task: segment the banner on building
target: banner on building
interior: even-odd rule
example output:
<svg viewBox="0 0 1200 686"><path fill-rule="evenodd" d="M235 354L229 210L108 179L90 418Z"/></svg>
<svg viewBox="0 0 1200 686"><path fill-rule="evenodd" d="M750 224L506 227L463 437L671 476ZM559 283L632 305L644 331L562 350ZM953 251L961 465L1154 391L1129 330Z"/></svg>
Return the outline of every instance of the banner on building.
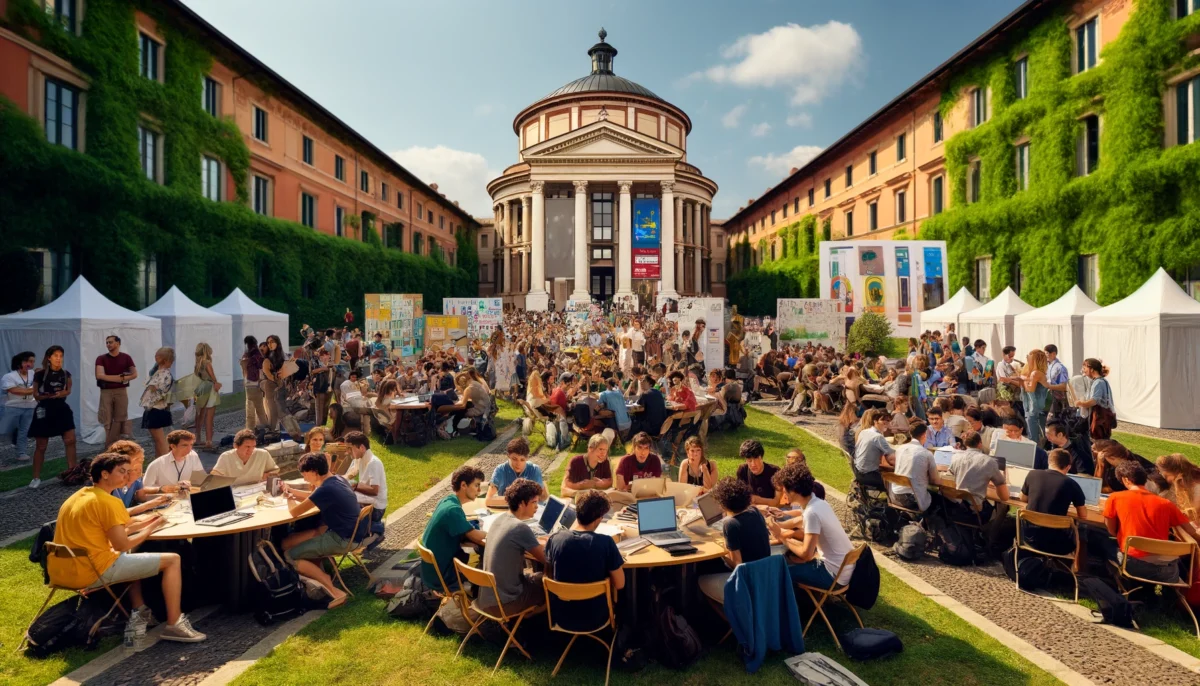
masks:
<svg viewBox="0 0 1200 686"><path fill-rule="evenodd" d="M816 345L832 346L841 349L844 345L844 322L845 316L840 309L841 302L831 299L778 299L776 324L780 342L803 345L811 342Z"/></svg>
<svg viewBox="0 0 1200 686"><path fill-rule="evenodd" d="M854 309L853 289L849 277L848 264L853 248L847 247L831 250L829 259L830 279L830 292L829 297L839 302L839 311L846 313L852 313Z"/></svg>
<svg viewBox="0 0 1200 686"><path fill-rule="evenodd" d="M945 300L944 295L945 291L943 263L942 258L943 251L938 248L925 247L924 252L924 262L923 309L931 309L941 306Z"/></svg>
<svg viewBox="0 0 1200 686"><path fill-rule="evenodd" d="M490 337L494 329L503 325L503 298L443 298L442 315L460 315L466 317L467 336L472 340L483 339Z"/></svg>
<svg viewBox="0 0 1200 686"><path fill-rule="evenodd" d="M408 362L424 353L424 339L423 294L364 294L365 319L364 326L364 337L370 339L377 333L382 334L383 342L391 353L393 359L398 357Z"/></svg>
<svg viewBox="0 0 1200 686"><path fill-rule="evenodd" d="M912 307L910 289L910 270L909 247L895 247L895 260L897 277L898 297L897 307L899 324L912 324Z"/></svg>
<svg viewBox="0 0 1200 686"><path fill-rule="evenodd" d="M881 246L875 245L863 246L859 248L860 268L860 274L863 276L883 276L885 272L883 252Z"/></svg>
<svg viewBox="0 0 1200 686"><path fill-rule="evenodd" d="M632 254L631 277L635 279L661 279L661 221L660 200L655 198L638 198L633 201Z"/></svg>

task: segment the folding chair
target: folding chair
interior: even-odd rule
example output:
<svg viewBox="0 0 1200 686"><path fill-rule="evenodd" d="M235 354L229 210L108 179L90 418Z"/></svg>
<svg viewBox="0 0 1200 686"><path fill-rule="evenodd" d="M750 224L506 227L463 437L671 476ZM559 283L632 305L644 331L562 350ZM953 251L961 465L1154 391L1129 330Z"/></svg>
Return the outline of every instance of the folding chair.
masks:
<svg viewBox="0 0 1200 686"><path fill-rule="evenodd" d="M469 621L468 598L461 585L457 591L450 590L441 572L436 559L431 550L418 543L417 548L420 558L424 562L431 565L435 570L441 587L440 591L435 589L434 593L441 599L439 605L425 628L424 633L428 633L441 607L451 602L458 602L465 618Z"/></svg>
<svg viewBox="0 0 1200 686"><path fill-rule="evenodd" d="M96 630L105 619L112 614L113 609L119 609L125 617L129 618L129 613L120 602L128 589L128 583L118 596L108 583L104 581L100 572L84 548L73 548L51 542L45 542L45 549L48 555L54 557L72 559L84 559L88 561L88 565L96 575L101 585L95 588L73 588L52 583L48 584L50 592L46 600L31 621L19 644L16 652L21 652L28 641L28 633L36 621L45 611L58 591L64 591L76 594L80 599L85 599L92 593L102 589L108 593L113 599L113 606L90 628L89 635Z"/></svg>
<svg viewBox="0 0 1200 686"><path fill-rule="evenodd" d="M340 575L340 567L348 557L367 574L368 584L373 580L373 576L366 566L361 556L365 549L365 544L361 541L355 542L359 529L366 521L369 528L369 520L373 510L373 505L368 504L361 509L357 519L348 549L341 553L341 557L335 560L333 556L327 558L332 564L334 576L348 594L354 596Z"/></svg>
<svg viewBox="0 0 1200 686"><path fill-rule="evenodd" d="M1116 582L1123 595L1128 596L1146 586L1156 586L1169 587L1174 590L1179 601L1192 619L1198 639L1200 636L1200 623L1186 599L1186 593L1193 583L1193 567L1198 549L1196 542L1170 541L1132 536L1126 539L1120 564L1109 561L1116 569ZM1126 564L1129 559L1129 552L1132 548L1151 555L1178 558L1178 563L1181 567L1186 557L1187 573L1177 582L1163 582L1135 576L1128 571ZM1123 579L1139 582L1137 586L1127 589ZM1134 627L1140 629L1134 621Z"/></svg>
<svg viewBox="0 0 1200 686"><path fill-rule="evenodd" d="M724 611L724 603L723 592L719 597L713 594L714 589L710 589L706 583L700 582L703 578L714 575L703 575L697 580L700 590L714 611L728 624L728 619ZM730 627L718 642L717 645L723 644L733 633L731 625ZM727 574L718 572L714 574L725 578L727 580L732 573Z"/></svg>
<svg viewBox="0 0 1200 686"><path fill-rule="evenodd" d="M1024 550L1040 557L1047 558L1049 564L1058 566L1071 575L1075 586L1075 602L1078 603L1079 595L1078 578L1073 568L1075 559L1075 551L1064 554L1052 553L1037 548L1024 541L1022 533L1025 524L1040 528L1056 530L1069 530L1076 547L1078 546L1078 530L1072 517L1054 515L1022 509L1017 512L1016 546L1013 550L1016 588L1021 591L1019 576L1019 562L1018 551Z"/></svg>
<svg viewBox="0 0 1200 686"><path fill-rule="evenodd" d="M690 412L686 412L676 415L678 421L671 442L671 453L669 457L669 462L673 465L678 464L677 457L681 449L681 445L688 436L693 435L697 433L697 421L700 415L700 410Z"/></svg>
<svg viewBox="0 0 1200 686"><path fill-rule="evenodd" d="M524 618L543 610L544 606L532 606L510 615L503 609L494 575L489 572L464 564L461 560L455 559L454 563L460 587L464 587L468 581L481 589L490 589L496 599L497 614L484 609L478 604L478 600L471 602L470 609L480 616L473 624L460 645L456 658L460 656L468 640L477 633L480 625L486 621L494 621L504 630L508 637L493 670L493 675L497 671L503 660L510 645L514 645L526 658L532 661L532 657L515 637ZM506 625L515 618L515 623L511 630Z"/></svg>
<svg viewBox="0 0 1200 686"><path fill-rule="evenodd" d="M545 415L540 414L532 408L526 400L518 400L517 404L522 409L524 416L529 421L530 432L523 432L525 436L537 431L537 427L539 423L542 425L542 433L545 432L546 419Z"/></svg>
<svg viewBox="0 0 1200 686"><path fill-rule="evenodd" d="M544 576L543 581L546 597L546 603L548 623L551 630L572 635L552 673L552 678L557 675L576 639L580 636L586 636L598 642L608 650L605 686L609 683L613 649L615 645L616 627L613 605L613 592L611 588L611 579L588 583L568 583L556 581ZM551 595L563 601L582 601L602 596L606 598L609 616L603 625L589 631L576 631L565 629L555 623L551 608ZM607 642L595 635L606 628L611 628L613 635L611 642Z"/></svg>
<svg viewBox="0 0 1200 686"><path fill-rule="evenodd" d="M895 497L891 487L904 487L912 490L914 487L909 477L889 472L881 471L881 476L885 484L885 493L887 497L887 507L895 510L907 516L911 521L919 521L923 518L925 513L920 510L907 507L899 503Z"/></svg>
<svg viewBox="0 0 1200 686"><path fill-rule="evenodd" d="M821 588L799 583L795 585L805 592L815 607L813 614L805 625L801 636L805 635L816 617L820 615L830 632L839 651L843 650L836 633L824 610L823 606L826 601L832 598L840 600L851 610L860 628L864 627L861 618L852 604L845 600L844 596L850 585L839 585L837 579L845 568L856 563L868 544L864 542L860 544L844 558L829 588Z"/></svg>
<svg viewBox="0 0 1200 686"><path fill-rule="evenodd" d="M943 510L947 522L962 525L979 531L983 530L983 523L981 518L982 504L972 493L949 486L941 485L939 491L943 498ZM975 519L974 523L953 517L950 510L951 506L959 502L965 503Z"/></svg>

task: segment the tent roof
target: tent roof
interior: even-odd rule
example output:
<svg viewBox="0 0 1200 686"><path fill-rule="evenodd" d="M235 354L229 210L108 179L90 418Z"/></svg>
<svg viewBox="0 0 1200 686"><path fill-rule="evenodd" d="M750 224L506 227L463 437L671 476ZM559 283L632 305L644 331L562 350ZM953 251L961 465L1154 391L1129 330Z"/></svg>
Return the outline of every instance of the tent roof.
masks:
<svg viewBox="0 0 1200 686"><path fill-rule="evenodd" d="M206 318L228 322L230 319L229 315L210 310L194 302L175 286L173 287L154 303L140 312L146 315L156 317L179 317Z"/></svg>
<svg viewBox="0 0 1200 686"><path fill-rule="evenodd" d="M208 309L214 312L230 315L259 315L281 317L288 317L283 313L272 311L257 304L242 292L239 288L235 288L226 299Z"/></svg>
<svg viewBox="0 0 1200 686"><path fill-rule="evenodd" d="M981 304L964 286L945 303L939 307L921 312L921 318L933 321L953 321L959 314L979 308Z"/></svg>
<svg viewBox="0 0 1200 686"><path fill-rule="evenodd" d="M1087 316L1089 320L1093 318L1116 322L1141 322L1166 316L1176 318L1180 315L1200 321L1200 302L1191 297L1160 267L1141 287L1127 297L1111 305L1098 309Z"/></svg>
<svg viewBox="0 0 1200 686"><path fill-rule="evenodd" d="M80 276L65 292L51 303L35 309L0 317L0 322L8 321L18 325L37 321L68 320L115 321L126 325L151 324L156 327L160 326L158 320L120 306L108 299L90 284L84 277Z"/></svg>
<svg viewBox="0 0 1200 686"><path fill-rule="evenodd" d="M1055 322L1074 316L1080 316L1101 308L1080 289L1078 285L1074 285L1068 292L1050 304L1016 316L1016 321L1021 322L1046 321Z"/></svg>
<svg viewBox="0 0 1200 686"><path fill-rule="evenodd" d="M1023 301L1010 287L1006 287L1004 291L995 298L963 315L961 321L986 321L1010 315L1017 315L1032 311L1033 307Z"/></svg>

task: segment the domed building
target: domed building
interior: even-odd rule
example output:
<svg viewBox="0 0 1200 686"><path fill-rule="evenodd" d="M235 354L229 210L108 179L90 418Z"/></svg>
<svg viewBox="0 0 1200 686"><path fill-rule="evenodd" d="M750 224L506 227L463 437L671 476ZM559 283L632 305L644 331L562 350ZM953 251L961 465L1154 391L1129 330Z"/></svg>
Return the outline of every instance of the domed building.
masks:
<svg viewBox="0 0 1200 686"><path fill-rule="evenodd" d="M693 124L686 113L643 86L613 73L616 51L601 28L600 41L588 50L591 73L560 87L517 113L512 126L518 142L518 161L487 185L494 204L495 243L492 247L493 271L506 306L546 311L551 300L559 310L569 301L614 300L654 308L666 298L707 294L710 290L713 243L709 217L717 185L687 161L687 139Z"/></svg>

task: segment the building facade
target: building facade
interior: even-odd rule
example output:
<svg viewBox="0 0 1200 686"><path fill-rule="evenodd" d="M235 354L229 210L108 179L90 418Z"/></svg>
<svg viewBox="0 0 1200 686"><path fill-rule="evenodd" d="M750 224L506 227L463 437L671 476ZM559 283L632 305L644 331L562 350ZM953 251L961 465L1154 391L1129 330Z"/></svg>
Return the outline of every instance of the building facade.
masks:
<svg viewBox="0 0 1200 686"><path fill-rule="evenodd" d="M1046 304L1076 282L1093 298L1105 303L1130 292L1161 263L1191 292L1200 298L1200 262L1193 237L1180 235L1182 251L1133 251L1116 237L1131 224L1127 214L1137 201L1119 180L1154 178L1156 171L1134 163L1170 165L1174 147L1196 140L1195 107L1190 104L1197 71L1193 56L1200 43L1200 23L1191 0L1030 0L760 197L752 199L725 222L731 247L730 270L736 272L785 258L786 229L813 217L818 238L876 240L923 237L948 240L952 289L965 285L983 301L1010 285L1034 304ZM1145 217L1165 238L1188 207L1146 199L1163 217ZM1037 256L1046 252L1048 239L1060 260L1052 264ZM1192 181L1182 173L1178 183L1190 190ZM1147 109L1159 116L1145 119Z"/></svg>
<svg viewBox="0 0 1200 686"><path fill-rule="evenodd" d="M643 306L654 306L660 299L711 293L714 246L709 216L717 185L687 161L687 138L692 126L687 114L642 86L614 74L613 62L616 52L601 29L599 42L590 49L591 73L556 90L520 111L512 122L518 145L518 161L487 185L494 205L493 273L507 306L544 311L552 300L559 310L569 301L611 300L640 302ZM642 219L634 227L634 205L642 199L655 201L660 213L651 220L660 237L657 249L634 246L635 236L648 236Z"/></svg>
<svg viewBox="0 0 1200 686"><path fill-rule="evenodd" d="M475 236L476 248L479 257L478 292L480 296L493 296L499 294L497 278L500 270L500 259L493 250L497 240L496 229L493 218L476 218L479 228Z"/></svg>

